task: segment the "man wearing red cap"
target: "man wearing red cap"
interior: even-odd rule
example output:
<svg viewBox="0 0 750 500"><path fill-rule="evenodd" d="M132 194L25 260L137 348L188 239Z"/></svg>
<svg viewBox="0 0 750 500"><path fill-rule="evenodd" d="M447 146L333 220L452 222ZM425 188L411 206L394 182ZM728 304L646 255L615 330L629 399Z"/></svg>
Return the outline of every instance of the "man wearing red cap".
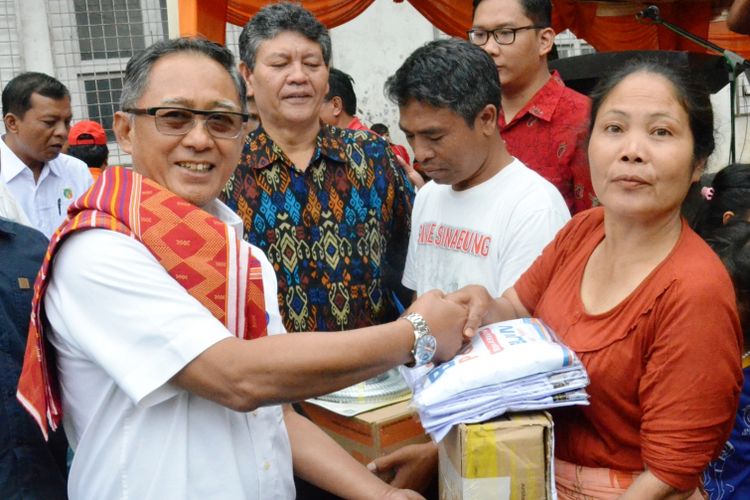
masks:
<svg viewBox="0 0 750 500"><path fill-rule="evenodd" d="M68 135L68 141L69 147L67 153L85 162L94 180L97 180L102 170L108 166L108 157L109 151L107 145L107 137L104 129L98 122L87 120L79 122L72 126Z"/></svg>

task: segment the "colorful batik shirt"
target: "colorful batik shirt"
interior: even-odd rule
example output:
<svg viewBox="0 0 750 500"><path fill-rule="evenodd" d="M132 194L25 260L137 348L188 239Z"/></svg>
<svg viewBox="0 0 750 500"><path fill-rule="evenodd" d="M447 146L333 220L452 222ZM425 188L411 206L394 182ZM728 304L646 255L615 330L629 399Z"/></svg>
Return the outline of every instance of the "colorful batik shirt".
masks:
<svg viewBox="0 0 750 500"><path fill-rule="evenodd" d="M385 141L372 132L348 130L322 125L313 156L305 172L297 168L261 127L248 136L240 163L220 197L243 219L246 239L263 250L274 266L278 280L278 293L282 316L288 331L332 331L356 328L390 321L398 315L391 291L401 280L406 256L414 191Z"/></svg>
<svg viewBox="0 0 750 500"><path fill-rule="evenodd" d="M510 154L519 159L527 166L541 175L558 188L566 202L572 214L591 208L596 201L591 182L586 147L590 106L590 102L587 97L565 86L555 70L549 80L513 118L510 122L506 123L504 115L501 110L498 117L498 123L502 137Z"/></svg>

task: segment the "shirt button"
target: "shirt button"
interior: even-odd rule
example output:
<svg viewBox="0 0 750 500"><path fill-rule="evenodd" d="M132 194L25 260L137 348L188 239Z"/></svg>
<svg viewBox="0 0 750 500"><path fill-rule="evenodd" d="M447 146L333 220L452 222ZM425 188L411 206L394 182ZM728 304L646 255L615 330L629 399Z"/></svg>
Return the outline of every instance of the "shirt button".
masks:
<svg viewBox="0 0 750 500"><path fill-rule="evenodd" d="M264 461L263 464L263 469L267 471L270 469L270 463L268 461Z"/></svg>
<svg viewBox="0 0 750 500"><path fill-rule="evenodd" d="M258 411L256 410L254 411L252 411L251 414L253 417L257 417L258 415Z"/></svg>

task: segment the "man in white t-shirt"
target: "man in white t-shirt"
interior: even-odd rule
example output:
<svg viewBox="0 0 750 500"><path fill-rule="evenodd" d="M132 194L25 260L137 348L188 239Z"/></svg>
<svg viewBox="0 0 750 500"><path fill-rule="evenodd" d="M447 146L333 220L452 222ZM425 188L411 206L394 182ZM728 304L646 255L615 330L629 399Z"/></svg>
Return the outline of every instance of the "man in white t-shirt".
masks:
<svg viewBox="0 0 750 500"><path fill-rule="evenodd" d="M387 83L388 94L400 107L400 125L412 144L417 159L432 179L418 194L412 214L412 229L403 284L420 294L437 287L447 293L470 284L480 284L499 294L511 286L570 217L566 204L554 186L510 155L498 133L496 121L500 90L497 74L490 73L491 59L468 43L453 40L433 43L415 52ZM447 75L437 78L443 67L455 67Z"/></svg>
<svg viewBox="0 0 750 500"><path fill-rule="evenodd" d="M553 185L509 154L498 132L497 115L500 104L500 85L495 65L486 53L465 41L453 39L432 42L415 51L386 83L386 94L400 107L400 125L425 173L432 178L417 194L412 214L412 227L403 284L419 295L436 288L448 293L470 284L479 284L499 295L517 280L570 217L565 201ZM397 469L393 484L422 490L430 474L411 463L410 453L414 452L417 461L434 474L437 459L436 446L429 444L405 448L370 465L378 469Z"/></svg>
<svg viewBox="0 0 750 500"><path fill-rule="evenodd" d="M0 139L0 154L2 165L0 175L32 224L49 238L65 218L67 208L94 182L85 163L61 152L66 140L72 116L70 96L68 89L56 79L43 73L27 72L14 77L4 88L2 94L2 110L6 134Z"/></svg>
<svg viewBox="0 0 750 500"><path fill-rule="evenodd" d="M69 477L69 497L79 499L124 498L151 499L293 499L292 472L343 497L407 499L417 495L382 483L308 420L279 404L331 392L412 360L427 361L431 326L436 362L451 358L460 347L466 311L435 293L413 304L406 319L349 332L282 336L274 270L262 252L241 240L242 221L216 198L238 162L247 130L245 87L228 49L198 38L159 41L128 63L114 129L121 148L133 156L133 171L113 166L104 171L92 192L71 206L71 219L52 240L34 305L28 350L17 396L44 430L61 419L75 453ZM57 371L44 367L44 337L54 346ZM43 374L59 378L60 401Z"/></svg>

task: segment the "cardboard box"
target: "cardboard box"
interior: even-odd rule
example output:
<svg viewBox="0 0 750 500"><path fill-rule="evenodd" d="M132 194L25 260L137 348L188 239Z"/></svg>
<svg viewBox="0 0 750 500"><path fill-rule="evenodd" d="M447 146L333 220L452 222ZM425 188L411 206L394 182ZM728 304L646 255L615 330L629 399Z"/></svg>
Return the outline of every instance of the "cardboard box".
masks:
<svg viewBox="0 0 750 500"><path fill-rule="evenodd" d="M554 451L551 416L545 412L506 415L489 422L478 424L462 424L455 426L439 445L439 465L440 471L439 484L441 500L497 499L502 500L535 500L555 498L554 491L553 455Z"/></svg>
<svg viewBox="0 0 750 500"><path fill-rule="evenodd" d="M302 408L308 417L325 431L357 460L366 465L375 458L389 453L405 445L425 442L429 440L420 424L414 417L412 410L408 408L409 401L404 401L380 408L351 417L346 417L307 402L301 403Z"/></svg>

